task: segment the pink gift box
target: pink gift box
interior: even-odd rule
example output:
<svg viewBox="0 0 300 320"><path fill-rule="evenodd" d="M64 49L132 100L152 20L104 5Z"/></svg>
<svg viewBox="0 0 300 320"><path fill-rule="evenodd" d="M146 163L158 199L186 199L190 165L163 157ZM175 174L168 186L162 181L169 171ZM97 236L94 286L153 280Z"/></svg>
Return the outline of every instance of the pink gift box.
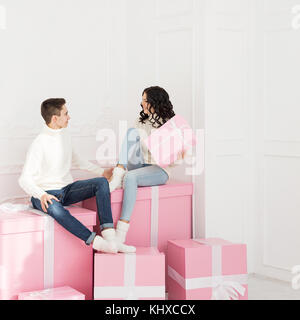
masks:
<svg viewBox="0 0 300 320"><path fill-rule="evenodd" d="M139 187L138 189L136 202L130 223L130 227L126 239L126 244L141 247L157 247L159 251L166 252L168 240L177 239L192 239L192 206L193 184L173 181L168 181L166 185L151 187ZM123 189L119 189L111 192L111 201L113 220L116 225L121 215L123 196ZM97 207L95 198L91 198L83 202L83 207L95 211ZM97 226L95 231L99 232L99 222L97 219Z"/></svg>
<svg viewBox="0 0 300 320"><path fill-rule="evenodd" d="M131 217L130 226L126 239L126 244L142 247L157 247L160 251L165 252L167 248L167 241L175 239L191 239L192 235L192 204L193 184L173 181L168 181L166 185L151 187L138 187L136 203ZM119 189L111 192L111 202L113 218L115 225L121 216L123 197L123 189ZM97 210L95 197L83 202L83 207L92 210ZM97 226L96 231L99 231L99 221L97 221Z"/></svg>
<svg viewBox="0 0 300 320"><path fill-rule="evenodd" d="M135 254L111 254L95 253L94 264L94 300L165 300L165 258L164 254L159 252L156 248L150 247L146 248L138 247Z"/></svg>
<svg viewBox="0 0 300 320"><path fill-rule="evenodd" d="M89 246L59 225L53 218L39 211L32 209L32 210L13 213L0 213L0 300L16 300L19 293L65 286L69 286L83 293L87 299L92 299L93 287L93 248ZM75 217L92 231L93 227L96 223L96 212L73 206L75 207L66 207L74 217Z"/></svg>
<svg viewBox="0 0 300 320"><path fill-rule="evenodd" d="M150 136L143 140L143 142L149 150L157 165L164 168L168 166L176 161L178 157L178 153L184 151L182 150L187 150L191 147L196 145L196 137L187 121L180 115L176 115L161 127L153 132Z"/></svg>
<svg viewBox="0 0 300 320"><path fill-rule="evenodd" d="M41 290L43 291L24 292L19 294L18 297L19 300L85 300L85 295L76 290L70 287L66 286L63 287L56 288Z"/></svg>
<svg viewBox="0 0 300 320"><path fill-rule="evenodd" d="M168 261L168 275L167 279L168 287L168 300L227 300L231 299L248 300L247 271L247 249L245 244L235 244L225 240L216 238L192 240L180 240L168 241L168 247L167 251ZM229 294L233 291L234 295Z"/></svg>

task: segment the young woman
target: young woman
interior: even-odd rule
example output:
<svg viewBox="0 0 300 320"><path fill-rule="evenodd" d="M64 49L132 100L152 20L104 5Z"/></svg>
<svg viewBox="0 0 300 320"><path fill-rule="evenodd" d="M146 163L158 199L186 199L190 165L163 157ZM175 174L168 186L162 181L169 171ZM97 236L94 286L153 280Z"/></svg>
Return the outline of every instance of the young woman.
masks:
<svg viewBox="0 0 300 320"><path fill-rule="evenodd" d="M141 141L148 136L155 130L159 128L174 116L173 106L166 91L160 87L151 87L144 90L142 97L141 107L144 109L140 112L140 116L135 122L134 128L129 129L123 142L117 167L114 168L112 178L109 185L111 192L119 188L124 188L124 193L121 217L117 225L117 230L122 236L121 242L124 243L126 238L126 234L129 228L130 219L136 202L137 188L141 187L163 185L168 181L171 167L175 166L175 163L166 168L162 168L155 164L150 152L147 148ZM184 157L184 155L179 155L178 159Z"/></svg>

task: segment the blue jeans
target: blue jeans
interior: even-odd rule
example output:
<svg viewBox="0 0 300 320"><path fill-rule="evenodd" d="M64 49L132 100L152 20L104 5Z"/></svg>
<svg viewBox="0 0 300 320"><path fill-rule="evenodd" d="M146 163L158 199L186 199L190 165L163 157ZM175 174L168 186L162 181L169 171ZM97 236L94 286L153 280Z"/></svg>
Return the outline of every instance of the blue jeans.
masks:
<svg viewBox="0 0 300 320"><path fill-rule="evenodd" d="M129 222L135 205L138 187L155 186L165 184L169 178L168 174L160 167L156 165L145 164L141 148L139 131L133 128L128 130L127 135L123 142L119 159L119 164L124 166L128 171L124 178L123 186L124 188L122 211L120 219Z"/></svg>
<svg viewBox="0 0 300 320"><path fill-rule="evenodd" d="M101 225L100 224L100 229L109 228L114 228L111 207L111 203L109 185L107 179L103 177L99 177L93 179L78 181L68 185L59 190L52 190L46 191L47 193L55 196L61 202L58 202L51 198L52 204L48 203L47 213L57 221L62 226L67 230L82 240L88 245L90 245L96 236L96 233L91 231L79 221L69 213L69 211L63 207L68 206L93 197L96 196L97 211ZM40 200L33 197L32 196L31 201L34 208L44 212L42 209Z"/></svg>

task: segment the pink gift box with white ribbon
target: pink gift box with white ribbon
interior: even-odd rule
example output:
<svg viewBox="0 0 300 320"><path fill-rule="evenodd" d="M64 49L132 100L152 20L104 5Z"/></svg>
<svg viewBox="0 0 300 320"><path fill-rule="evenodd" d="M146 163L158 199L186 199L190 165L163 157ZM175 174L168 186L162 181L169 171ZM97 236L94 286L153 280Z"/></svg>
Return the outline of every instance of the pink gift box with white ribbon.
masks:
<svg viewBox="0 0 300 320"><path fill-rule="evenodd" d="M85 295L76 290L68 286L63 286L65 287L62 287L47 289L39 291L28 292L24 292L19 294L18 297L19 300L85 300Z"/></svg>
<svg viewBox="0 0 300 320"><path fill-rule="evenodd" d="M93 250L91 246L87 246L84 242L67 231L61 226L50 216L40 211L32 209L30 210L7 213L0 211L0 300L16 300L19 293L65 286L69 286L83 293L87 299L92 299L93 287ZM96 212L74 206L67 208L71 214L92 231L93 227L96 223Z"/></svg>
<svg viewBox="0 0 300 320"><path fill-rule="evenodd" d="M174 239L191 239L192 235L192 206L193 184L189 183L174 181L168 181L166 185L151 187L138 187L136 203L131 218L129 231L127 232L126 244L142 247L157 247L160 251L165 252L167 247L167 241ZM120 189L111 192L111 201L113 220L116 225L121 215L124 190ZM96 210L96 198L91 198L83 202L83 207L92 210ZM99 221L97 221L97 232L99 229Z"/></svg>
<svg viewBox="0 0 300 320"><path fill-rule="evenodd" d="M185 150L186 151L192 147L196 145L197 141L196 137L193 132L188 122L180 115L176 115L162 126L160 128L153 131L150 136L143 140L143 142L149 150L157 165L164 168L175 162L178 158L179 153Z"/></svg>
<svg viewBox="0 0 300 320"><path fill-rule="evenodd" d="M193 184L175 181L168 181L166 185L151 187L138 187L136 203L131 217L130 226L126 239L126 244L141 247L157 247L160 251L165 253L167 248L167 241L174 239L192 239L192 206ZM123 196L124 192L122 188L111 192L111 201L113 220L116 225L121 215ZM95 211L97 207L95 198L83 201L83 207ZM97 221L97 226L96 231L99 231L99 221Z"/></svg>
<svg viewBox="0 0 300 320"><path fill-rule="evenodd" d="M168 260L168 275L167 279L168 287L168 296L169 300L248 300L247 267L247 249L245 244L232 243L223 239L213 238L209 239L178 240L168 241L168 248L167 252Z"/></svg>
<svg viewBox="0 0 300 320"><path fill-rule="evenodd" d="M94 264L94 300L165 300L165 258L164 254L159 252L156 248L150 247L146 248L138 247L136 253L132 254L113 254L95 253Z"/></svg>

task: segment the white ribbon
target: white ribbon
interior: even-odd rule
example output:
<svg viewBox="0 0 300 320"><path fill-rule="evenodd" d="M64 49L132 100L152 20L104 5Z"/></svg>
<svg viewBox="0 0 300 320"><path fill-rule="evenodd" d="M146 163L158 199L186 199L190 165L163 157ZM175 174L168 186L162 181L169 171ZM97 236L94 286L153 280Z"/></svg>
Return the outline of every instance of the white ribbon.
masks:
<svg viewBox="0 0 300 320"><path fill-rule="evenodd" d="M29 205L21 204L8 203L4 203L0 205L0 211L7 213L13 213L21 211L26 211L30 209L31 207Z"/></svg>
<svg viewBox="0 0 300 320"><path fill-rule="evenodd" d="M187 290L197 289L211 287L212 289L212 295L211 300L238 300L239 295L244 296L246 290L242 285L246 285L248 282L248 274L222 275L222 247L219 245L211 245L209 241L193 239L195 241L202 244L210 245L212 248L212 277L205 277L185 279L177 272L172 268L168 265L168 275L174 280L183 288Z"/></svg>
<svg viewBox="0 0 300 320"><path fill-rule="evenodd" d="M35 214L42 216L44 219L44 234L43 232L44 240L44 289L53 288L54 284L54 221L55 221L52 217L47 214L35 209L28 210Z"/></svg>
<svg viewBox="0 0 300 320"><path fill-rule="evenodd" d="M47 214L38 210L34 209L31 207L32 209L28 210L28 211L41 216L44 218L44 234L43 232L44 238L44 288L46 289L53 288L54 286L54 229L55 225L54 222L55 222L54 218L53 218ZM65 209L69 209L73 206L66 206Z"/></svg>
<svg viewBox="0 0 300 320"><path fill-rule="evenodd" d="M165 298L165 286L135 286L136 264L136 254L124 254L125 258L124 277L124 286L120 287L116 286L104 287L94 287L94 297L97 299L106 299L108 298L113 299L118 298L122 298L126 300L137 300L140 298Z"/></svg>
<svg viewBox="0 0 300 320"><path fill-rule="evenodd" d="M159 201L159 186L155 186L151 187L151 247L157 247L158 245L158 223Z"/></svg>
<svg viewBox="0 0 300 320"><path fill-rule="evenodd" d="M184 135L183 133L184 129L192 130L191 129L188 125L185 124L179 127L178 128L176 124L174 119L173 117L170 121L170 124L173 129L177 134L180 139L181 139L182 143L184 143ZM189 145L192 146L192 144Z"/></svg>

